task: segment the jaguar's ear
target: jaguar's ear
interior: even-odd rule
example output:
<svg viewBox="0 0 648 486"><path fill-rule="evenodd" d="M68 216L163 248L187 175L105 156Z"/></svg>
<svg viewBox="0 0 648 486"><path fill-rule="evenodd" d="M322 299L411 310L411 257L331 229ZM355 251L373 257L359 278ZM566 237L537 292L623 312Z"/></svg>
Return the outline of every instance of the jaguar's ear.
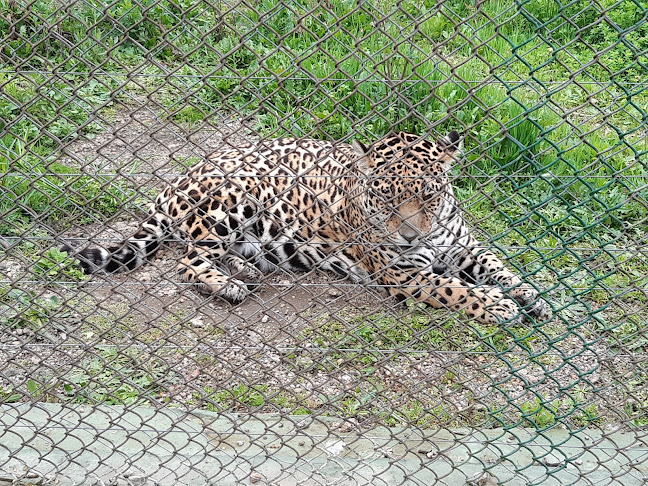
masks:
<svg viewBox="0 0 648 486"><path fill-rule="evenodd" d="M352 142L352 146L358 155L362 155L362 156L366 155L369 151L369 147L368 147L358 140L356 139Z"/></svg>
<svg viewBox="0 0 648 486"><path fill-rule="evenodd" d="M439 160L442 162L445 170L450 170L451 167L460 154L462 142L461 137L458 132L454 130L437 142L438 147L442 150L442 154Z"/></svg>
<svg viewBox="0 0 648 486"><path fill-rule="evenodd" d="M369 154L370 150L370 147L368 147L358 140L357 139L352 142L352 147L357 155L358 157L358 166L362 172L367 172L376 165L373 160Z"/></svg>

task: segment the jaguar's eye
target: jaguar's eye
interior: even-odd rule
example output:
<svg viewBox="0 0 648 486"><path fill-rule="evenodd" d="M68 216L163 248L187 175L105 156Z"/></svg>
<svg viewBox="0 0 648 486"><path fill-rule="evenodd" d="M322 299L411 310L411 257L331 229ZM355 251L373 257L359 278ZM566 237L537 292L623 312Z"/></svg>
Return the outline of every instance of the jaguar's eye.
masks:
<svg viewBox="0 0 648 486"><path fill-rule="evenodd" d="M391 198L392 196L392 192L391 188L387 185L381 184L380 181L375 181L372 185L372 192L376 195L381 196L384 198Z"/></svg>
<svg viewBox="0 0 648 486"><path fill-rule="evenodd" d="M438 196L438 192L434 191L436 192L425 192L422 196L423 201L426 202L430 202L435 200Z"/></svg>

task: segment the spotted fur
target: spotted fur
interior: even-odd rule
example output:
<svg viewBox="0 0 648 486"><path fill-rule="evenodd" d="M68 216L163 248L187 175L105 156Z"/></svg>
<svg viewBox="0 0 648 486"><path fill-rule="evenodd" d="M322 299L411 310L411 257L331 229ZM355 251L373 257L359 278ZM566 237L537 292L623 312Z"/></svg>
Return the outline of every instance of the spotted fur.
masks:
<svg viewBox="0 0 648 486"><path fill-rule="evenodd" d="M186 242L188 249L178 268L184 281L193 283L205 293L215 294L237 304L250 292L248 285L260 282L263 273L279 268L306 271L314 268L332 271L359 282L384 286L391 296L424 302L436 308L464 310L469 317L490 324L521 319L520 306L529 314L543 320L551 316L548 304L539 298L537 290L509 271L491 251L485 250L471 234L461 214L447 174L458 152L459 135L454 131L440 141L434 142L406 133L388 136L367 147L356 141L352 146L310 139L280 139L255 145L247 144L214 153L166 188L157 198L149 215L135 235L112 248L86 248L75 253L86 273L132 270L156 253L162 241L174 234Z"/></svg>

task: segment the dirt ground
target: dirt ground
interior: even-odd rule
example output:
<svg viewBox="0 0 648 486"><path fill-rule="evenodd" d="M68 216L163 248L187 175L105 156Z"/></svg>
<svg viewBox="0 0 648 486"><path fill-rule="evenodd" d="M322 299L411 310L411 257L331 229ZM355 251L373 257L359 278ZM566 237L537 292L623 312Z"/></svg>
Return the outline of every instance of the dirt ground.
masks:
<svg viewBox="0 0 648 486"><path fill-rule="evenodd" d="M36 380L41 399L54 400L84 397L83 387L104 385L104 376L87 371L98 362L122 383L132 383L137 396L158 407L169 402L186 408L215 406L211 392L221 390L236 398L228 402L221 397L216 405L235 411L277 410L292 413L301 408L363 421L392 418L392 422L456 426L515 421L525 413L524 404L557 402L556 409L573 410L564 420L588 421L583 414L591 405L608 424L628 421L627 406L637 402L627 384L646 368L631 355L611 354L605 342L569 328L570 321L556 320L549 336L529 324L528 331L542 337L532 352L520 340L506 350L479 352L468 342L465 351L439 344L437 349L385 344L379 335L363 347L373 352L369 365L357 357L364 350L337 345L330 330L331 321L342 327L342 334L356 331L367 323L366 317L381 311L397 320L408 312L376 290L364 289L326 274L270 275L261 289L237 307L200 294L177 279L175 265L183 246L171 242L147 265L131 273L106 276L96 275L81 284L43 285L43 281L27 284L41 301L57 300L56 310L47 311L40 327L3 328L0 337L0 386L28 397L29 380ZM63 163L78 166L83 172L120 173L137 185L153 188L181 171L183 162L199 158L226 143L257 139L250 123L223 118L215 127L189 129L160 118L161 107L142 99L139 106L125 106L116 112L104 131L91 139L75 141L65 149ZM67 228L61 237L74 242L90 239L102 244L127 236L137 229L138 208L128 208L106 221ZM466 319L441 311L433 313L430 327L443 329L444 339L459 341L472 334ZM15 289L32 278L24 260L8 252L0 265L4 277ZM157 381L145 386L134 382L137 369L148 369ZM262 390L262 405L237 391L241 385ZM99 351L115 345L128 359L114 361ZM121 398L116 387L106 393Z"/></svg>

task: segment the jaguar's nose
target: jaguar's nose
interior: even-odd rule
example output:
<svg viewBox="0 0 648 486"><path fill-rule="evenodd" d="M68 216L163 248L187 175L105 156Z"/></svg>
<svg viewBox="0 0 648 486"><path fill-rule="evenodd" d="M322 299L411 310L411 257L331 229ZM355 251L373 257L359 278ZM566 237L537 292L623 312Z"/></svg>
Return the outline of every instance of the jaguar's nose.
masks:
<svg viewBox="0 0 648 486"><path fill-rule="evenodd" d="M421 236L420 232L414 227L407 222L403 222L399 231L400 236L410 243L416 239Z"/></svg>

